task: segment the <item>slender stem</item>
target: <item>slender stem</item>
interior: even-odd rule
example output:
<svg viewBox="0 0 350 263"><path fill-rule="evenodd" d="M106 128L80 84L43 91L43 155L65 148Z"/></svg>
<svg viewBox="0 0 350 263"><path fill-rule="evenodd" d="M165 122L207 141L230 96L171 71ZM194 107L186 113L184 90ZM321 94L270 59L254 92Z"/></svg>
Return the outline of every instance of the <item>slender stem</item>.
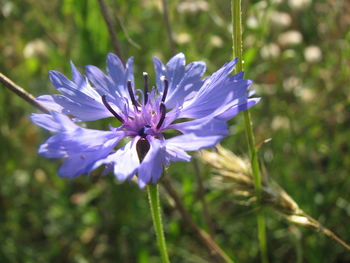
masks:
<svg viewBox="0 0 350 263"><path fill-rule="evenodd" d="M20 97L28 102L37 108L41 111L45 113L49 113L49 109L48 109L40 103L39 102L35 100L35 97L16 84L4 75L5 74L0 73L0 82L4 84L7 88L16 94Z"/></svg>
<svg viewBox="0 0 350 263"><path fill-rule="evenodd" d="M268 263L269 262L268 257L267 247L266 236L266 230L265 215L263 210L259 210L257 215L258 231L258 237L260 246L261 254L261 262L266 263Z"/></svg>
<svg viewBox="0 0 350 263"><path fill-rule="evenodd" d="M301 234L299 230L297 229L294 234L294 238L293 238L295 243L296 257L295 263L302 263L303 261L303 248L301 240Z"/></svg>
<svg viewBox="0 0 350 263"><path fill-rule="evenodd" d="M116 14L115 13L115 18L116 18L120 27L123 32L125 37L129 44L140 50L142 49L140 45L133 40L129 35L127 29L125 27L123 22L120 17Z"/></svg>
<svg viewBox="0 0 350 263"><path fill-rule="evenodd" d="M101 12L106 24L111 40L113 47L115 52L122 61L124 62L124 59L121 47L117 39L114 26L113 25L112 19L109 13L107 4L106 4L104 0L98 0L100 7Z"/></svg>
<svg viewBox="0 0 350 263"><path fill-rule="evenodd" d="M147 188L150 206L152 217L153 222L156 233L158 245L160 250L162 261L164 263L170 263L169 258L167 252L166 243L163 228L161 216L161 211L159 197L158 184L151 184L147 186Z"/></svg>
<svg viewBox="0 0 350 263"><path fill-rule="evenodd" d="M176 47L170 21L168 8L168 4L167 0L162 0L162 5L164 22L166 27L168 39L170 46L172 54L175 54L176 50Z"/></svg>
<svg viewBox="0 0 350 263"><path fill-rule="evenodd" d="M202 205L203 215L206 225L207 225L209 234L213 236L214 234L214 227L212 223L213 222L210 216L208 207L207 203L205 199L205 191L202 178L198 160L196 159L198 158L193 158L193 162L195 171L196 179L197 177L198 192L198 196L200 201Z"/></svg>
<svg viewBox="0 0 350 263"><path fill-rule="evenodd" d="M162 185L173 200L175 204L177 209L181 213L182 219L186 222L186 226L192 231L194 235L198 240L201 243L208 249L209 253L213 257L215 261L229 263L235 263L219 246L208 233L200 228L193 220L188 211L185 207L179 196L176 191L173 187L169 179L165 175L161 181Z"/></svg>
<svg viewBox="0 0 350 263"><path fill-rule="evenodd" d="M244 111L244 116L248 145L251 159L252 171L254 179L254 184L256 193L257 201L257 205L260 206L261 204L261 197L262 185L260 172L259 167L257 152L255 144L255 139L253 131L253 127L251 118L249 110ZM236 72L243 71L242 31L242 23L241 4L241 0L232 0L232 12L233 34L233 56L239 58L238 62L236 66ZM267 250L265 218L263 210L259 209L259 211L257 215L258 233L261 255L261 262L266 263L268 262Z"/></svg>
<svg viewBox="0 0 350 263"><path fill-rule="evenodd" d="M302 211L301 214L308 219L310 223L309 226L314 228L319 231L328 236L343 246L348 250L350 250L350 245L348 244L338 236L332 231L329 229L325 227L315 219L306 213Z"/></svg>

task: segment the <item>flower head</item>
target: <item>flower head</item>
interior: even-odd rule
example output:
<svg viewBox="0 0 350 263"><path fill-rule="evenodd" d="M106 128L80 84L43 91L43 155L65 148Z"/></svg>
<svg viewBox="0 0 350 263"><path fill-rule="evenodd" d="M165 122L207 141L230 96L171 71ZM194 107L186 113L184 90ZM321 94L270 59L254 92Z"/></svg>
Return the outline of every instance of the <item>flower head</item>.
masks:
<svg viewBox="0 0 350 263"><path fill-rule="evenodd" d="M133 57L128 60L125 67L114 53L107 56L107 75L95 66L86 66L86 76L82 75L71 62L73 81L56 71L50 71L50 80L61 94L39 96L37 100L52 110L50 114L31 114L33 122L55 134L39 147L39 153L48 158L67 158L59 170L59 175L71 178L89 172L104 164L106 172L112 171L119 180L131 179L134 175L138 175L138 183L141 188L150 182L155 183L161 177L163 165L169 165L170 161L189 161L191 157L186 152L214 146L229 133L226 121L242 111L256 104L260 98L250 98L253 92L248 91L252 81L243 79L243 72L230 77L237 60L229 62L209 77L202 79L206 67L204 62L198 61L186 65L184 54L178 53L165 66L159 59L154 58L156 77L156 86L150 86L148 73L143 73L143 89L136 89L133 74ZM94 130L81 127L77 123L84 121L91 121L114 116L113 124L121 123L119 127L110 126L109 131ZM174 130L182 134L172 136ZM129 138L128 142L124 142L123 138ZM117 147L123 141L123 146Z"/></svg>

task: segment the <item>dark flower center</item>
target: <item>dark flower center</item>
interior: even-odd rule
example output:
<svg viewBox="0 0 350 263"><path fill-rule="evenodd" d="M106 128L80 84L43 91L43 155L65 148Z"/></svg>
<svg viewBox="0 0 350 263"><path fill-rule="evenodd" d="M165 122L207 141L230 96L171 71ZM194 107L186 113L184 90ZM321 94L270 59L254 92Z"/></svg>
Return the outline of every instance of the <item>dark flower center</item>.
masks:
<svg viewBox="0 0 350 263"><path fill-rule="evenodd" d="M143 160L150 148L150 144L147 139L143 138L139 139L136 145L136 148L137 152L140 162L144 161Z"/></svg>
<svg viewBox="0 0 350 263"><path fill-rule="evenodd" d="M151 126L149 125L145 125L145 126L141 128L138 132L138 135L144 138L147 136L147 130L151 128Z"/></svg>

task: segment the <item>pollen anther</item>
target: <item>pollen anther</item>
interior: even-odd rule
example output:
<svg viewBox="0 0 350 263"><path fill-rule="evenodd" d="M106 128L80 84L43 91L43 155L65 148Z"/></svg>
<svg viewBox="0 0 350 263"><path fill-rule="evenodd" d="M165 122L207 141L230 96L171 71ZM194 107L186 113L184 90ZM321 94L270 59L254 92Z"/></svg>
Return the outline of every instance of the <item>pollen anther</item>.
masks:
<svg viewBox="0 0 350 263"><path fill-rule="evenodd" d="M121 123L124 123L124 119L116 113L107 101L106 96L107 95L102 95L102 101L105 106Z"/></svg>
<svg viewBox="0 0 350 263"><path fill-rule="evenodd" d="M148 74L147 72L143 72L144 80L144 105L146 105L148 101Z"/></svg>
<svg viewBox="0 0 350 263"><path fill-rule="evenodd" d="M161 116L158 123L156 127L158 129L160 129L164 121L166 113L166 107L164 103L162 102L160 105L160 110Z"/></svg>
<svg viewBox="0 0 350 263"><path fill-rule="evenodd" d="M139 102L135 99L134 93L132 88L132 84L130 80L128 81L127 82L127 86L129 95L132 102L135 107L139 107L141 106Z"/></svg>
<svg viewBox="0 0 350 263"><path fill-rule="evenodd" d="M164 86L163 95L161 100L164 104L168 91L169 84L167 79L163 76L161 79L164 83Z"/></svg>

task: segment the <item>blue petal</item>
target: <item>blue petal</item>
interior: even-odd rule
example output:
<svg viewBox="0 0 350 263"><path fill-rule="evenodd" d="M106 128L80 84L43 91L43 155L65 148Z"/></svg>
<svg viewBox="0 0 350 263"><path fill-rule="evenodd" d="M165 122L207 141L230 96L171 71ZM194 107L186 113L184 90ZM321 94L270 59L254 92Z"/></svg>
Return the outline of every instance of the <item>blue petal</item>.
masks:
<svg viewBox="0 0 350 263"><path fill-rule="evenodd" d="M249 80L241 80L243 81L234 82L233 85L231 81L230 80L228 85L233 86L234 88L226 94L226 97L222 97L222 103L218 103L220 104L214 108L213 108L209 106L207 109L203 108L203 104L201 110L199 106L196 110L198 114L198 112L204 113L208 113L208 108L212 110L212 111L207 117L217 116L221 114L229 109L234 108L240 105L243 105L247 104L248 100L249 93L248 89L250 86L252 82ZM242 109L242 111L244 107L238 107L238 109Z"/></svg>
<svg viewBox="0 0 350 263"><path fill-rule="evenodd" d="M116 144L120 139L124 135L120 132L106 131L102 131L89 129L85 129L78 126L74 131L69 131L61 132L57 134L52 136L44 143L40 146L39 150L39 154L47 158L63 158L78 154L83 154L87 152L97 151L104 145L108 142Z"/></svg>
<svg viewBox="0 0 350 263"><path fill-rule="evenodd" d="M124 181L125 179L133 177L140 163L137 153L136 149L136 145L139 138L135 138L128 143L114 154L113 153L114 167L114 173L117 178L121 181Z"/></svg>
<svg viewBox="0 0 350 263"><path fill-rule="evenodd" d="M54 120L51 115L47 114L38 114L34 113L30 115L30 119L37 125L47 130L54 132L59 132L61 129L61 125Z"/></svg>
<svg viewBox="0 0 350 263"><path fill-rule="evenodd" d="M256 104L260 101L260 98L252 98L247 100L247 102L242 104L236 105L228 109L217 115L217 118L223 120L228 120L232 118L240 112L248 109Z"/></svg>
<svg viewBox="0 0 350 263"><path fill-rule="evenodd" d="M112 53L109 53L107 59L107 71L109 75L112 79L114 83L114 87L113 88L118 90L118 94L122 97L128 97L127 82L128 80L132 81L133 84L134 82L133 69L133 57L129 58L126 64L126 68L125 69L121 61L117 56Z"/></svg>
<svg viewBox="0 0 350 263"><path fill-rule="evenodd" d="M113 171L118 180L123 181L134 176L140 163L137 153L136 144L140 137L135 137L129 142L121 148L114 153L112 153L105 158L100 160L95 163L93 169L94 169L101 165L105 164L113 167L112 171Z"/></svg>
<svg viewBox="0 0 350 263"><path fill-rule="evenodd" d="M103 104L102 102L101 95L97 91L92 88L86 79L83 79L72 63L72 69L74 77L77 81L83 81L77 84L67 79L65 76L58 72L54 71L50 71L50 78L52 82L55 86L64 96L60 95L52 95L50 99L48 99L48 96L44 98L44 104L49 107L51 106L57 108L57 106L51 102L53 101L61 107L60 111L67 114L74 116L81 120L94 120L108 117L112 116Z"/></svg>
<svg viewBox="0 0 350 263"><path fill-rule="evenodd" d="M107 71L115 83L116 84L119 86L124 86L125 82L125 76L124 78L125 73L125 69L123 65L123 64L119 58L119 57L112 53L109 53L107 57Z"/></svg>
<svg viewBox="0 0 350 263"><path fill-rule="evenodd" d="M85 83L85 79L84 77L77 69L72 61L70 61L70 63L72 71L72 78L75 84L79 85L83 83L84 81Z"/></svg>
<svg viewBox="0 0 350 263"><path fill-rule="evenodd" d="M156 82L158 90L158 91L162 94L164 87L164 82L159 79L163 76L168 80L169 84L168 90L168 94L170 94L176 89L178 84L179 84L183 77L185 72L185 57L183 53L178 53L170 59L168 63L167 63L165 67L163 64L158 58L154 57L154 63L156 74Z"/></svg>
<svg viewBox="0 0 350 263"><path fill-rule="evenodd" d="M163 76L166 76L166 68L162 62L156 57L153 57L153 61L156 75L156 85L159 92L162 93L164 88L163 83L164 82L159 79Z"/></svg>
<svg viewBox="0 0 350 263"><path fill-rule="evenodd" d="M147 136L147 140L148 140L150 144L150 148L143 160L138 169L138 179L139 187L142 188L147 184L151 182L155 184L162 175L163 167L165 163L165 151L164 142L160 140L156 139L151 136Z"/></svg>
<svg viewBox="0 0 350 263"><path fill-rule="evenodd" d="M61 127L61 131L72 131L76 130L79 126L78 126L67 116L66 115L55 112L51 112L51 113L53 120L57 122Z"/></svg>
<svg viewBox="0 0 350 263"><path fill-rule="evenodd" d="M107 94L115 94L118 90L119 89L115 89L113 80L112 80L110 76L104 74L98 67L92 65L88 65L85 67L85 71L89 80L90 81L91 81L95 88L99 93L101 96Z"/></svg>
<svg viewBox="0 0 350 263"><path fill-rule="evenodd" d="M78 176L82 174L87 174L91 172L95 162L101 159L106 157L116 144L112 144L107 144L107 146L102 146L97 150L90 152L81 152L70 156L62 165L59 169L58 173L60 177L66 177L73 178Z"/></svg>
<svg viewBox="0 0 350 263"><path fill-rule="evenodd" d="M195 151L199 150L203 148L214 147L218 142L224 138L224 136L219 136L221 135L215 136L216 135L211 136L207 136L197 135L193 133L189 133L191 134L187 134L174 137L170 139L166 140L166 147L171 147L172 149L176 148L180 149L184 151Z"/></svg>
<svg viewBox="0 0 350 263"><path fill-rule="evenodd" d="M31 117L34 123L44 128L58 133L52 136L44 143L39 148L39 154L40 154L47 158L68 158L59 169L59 176L68 177L75 177L81 174L90 172L95 162L106 157L119 141L126 134L122 131L118 131L115 129L111 131L102 131L82 128L74 123L66 116L56 112L52 112L51 115L47 114L32 114Z"/></svg>
<svg viewBox="0 0 350 263"><path fill-rule="evenodd" d="M75 116L78 120L85 121L91 121L109 117L113 116L102 103L96 101L92 103L88 104L83 104L72 100L62 95L54 94L56 95L45 95L52 98L50 99L63 108L60 111L65 114ZM44 104L48 107L49 105Z"/></svg>
<svg viewBox="0 0 350 263"><path fill-rule="evenodd" d="M225 136L229 135L228 125L222 120L215 118L203 118L185 122L173 124L169 126L169 129L176 129L180 131L184 134L191 133L198 135L206 136L219 135Z"/></svg>
<svg viewBox="0 0 350 263"><path fill-rule="evenodd" d="M211 114L215 111L220 111L220 107L226 107L229 103L230 108L236 104L242 104L247 101L248 94L248 90L252 82L249 80L236 80L233 78L224 78L216 82L212 82L211 77L205 81L202 87L194 97L190 100L184 102L184 106L179 115L179 118L202 118Z"/></svg>
<svg viewBox="0 0 350 263"><path fill-rule="evenodd" d="M51 112L51 116L50 114L31 114L30 119L37 125L41 127L50 131L57 132L70 131L74 131L78 126L73 122L65 115L55 112Z"/></svg>
<svg viewBox="0 0 350 263"><path fill-rule="evenodd" d="M59 72L55 71L50 71L49 74L50 79L53 84L54 84L55 88L68 97L79 102L93 101L98 99L100 96L89 84L85 78L83 81L79 80L79 83L75 83L66 78L64 75Z"/></svg>
<svg viewBox="0 0 350 263"><path fill-rule="evenodd" d="M133 68L134 58L132 57L130 57L127 62L126 64L125 77L125 85L126 87L126 82L130 80L134 86L134 79Z"/></svg>
<svg viewBox="0 0 350 263"><path fill-rule="evenodd" d="M237 80L242 80L244 77L244 72L240 72L230 77L231 78L234 80L239 81Z"/></svg>
<svg viewBox="0 0 350 263"><path fill-rule="evenodd" d="M107 67L108 75L104 74L100 69L92 65L86 66L86 71L88 78L99 92L102 95L106 95L109 101L113 102L119 109L124 109L125 105L125 101L121 98L129 98L129 95L127 91L126 84L127 80L131 80L133 83L133 71L132 67L133 63L133 58L130 58L127 63L125 71L123 66L119 60L118 57L110 53L107 58Z"/></svg>
<svg viewBox="0 0 350 263"><path fill-rule="evenodd" d="M60 133L50 137L45 143L41 144L38 150L38 153L46 158L65 158L69 157L69 154L63 142L67 140L65 134Z"/></svg>
<svg viewBox="0 0 350 263"><path fill-rule="evenodd" d="M62 73L52 70L53 71L49 71L49 76L50 80L55 87L56 88L65 87L69 87L73 89L75 89L76 86L75 83L66 78Z"/></svg>
<svg viewBox="0 0 350 263"><path fill-rule="evenodd" d="M80 175L89 173L90 172L90 168L96 160L96 153L87 153L83 154L75 155L69 157L61 166L58 171L58 176L63 177L74 178Z"/></svg>
<svg viewBox="0 0 350 263"><path fill-rule="evenodd" d="M172 108L178 104L182 104L184 100L190 93L199 89L202 83L200 79L203 75L205 71L206 67L204 62L198 61L191 63L185 67L185 57L183 53L179 53L173 57L169 61L166 66L156 57L153 58L156 75L156 83L159 93L162 94L164 89L164 82L160 78L163 76L168 80L169 84L168 94L166 99L165 104L167 108Z"/></svg>
<svg viewBox="0 0 350 263"><path fill-rule="evenodd" d="M42 104L47 108L54 111L58 112L62 112L63 108L61 105L57 104L51 95L43 95L36 98L37 101Z"/></svg>
<svg viewBox="0 0 350 263"><path fill-rule="evenodd" d="M166 158L170 160L175 162L178 161L183 161L188 162L191 160L191 156L186 153L183 149L179 148L176 144L170 144L172 143L167 144L166 142Z"/></svg>
<svg viewBox="0 0 350 263"><path fill-rule="evenodd" d="M185 56L183 53L179 53L170 59L166 66L166 69L167 73L165 77L168 79L169 83L169 93L172 93L174 89L176 89L178 84L179 84L183 77L185 72L185 64L186 66Z"/></svg>
<svg viewBox="0 0 350 263"><path fill-rule="evenodd" d="M190 93L196 91L201 87L202 83L201 78L205 72L206 66L204 62L200 61L195 61L197 62L193 62L186 66L184 75L180 81L174 89L170 90L165 103L168 108L173 108L177 104L182 104L185 99L189 99L188 96Z"/></svg>
<svg viewBox="0 0 350 263"><path fill-rule="evenodd" d="M92 83L101 96L106 95L108 101L113 103L115 105L121 110L125 108L125 103L122 97L125 97L124 86L115 84L111 77L109 75L105 75L100 69L94 66L90 65L86 67L86 73L88 77L88 78ZM123 81L124 83L124 79L123 77Z"/></svg>

